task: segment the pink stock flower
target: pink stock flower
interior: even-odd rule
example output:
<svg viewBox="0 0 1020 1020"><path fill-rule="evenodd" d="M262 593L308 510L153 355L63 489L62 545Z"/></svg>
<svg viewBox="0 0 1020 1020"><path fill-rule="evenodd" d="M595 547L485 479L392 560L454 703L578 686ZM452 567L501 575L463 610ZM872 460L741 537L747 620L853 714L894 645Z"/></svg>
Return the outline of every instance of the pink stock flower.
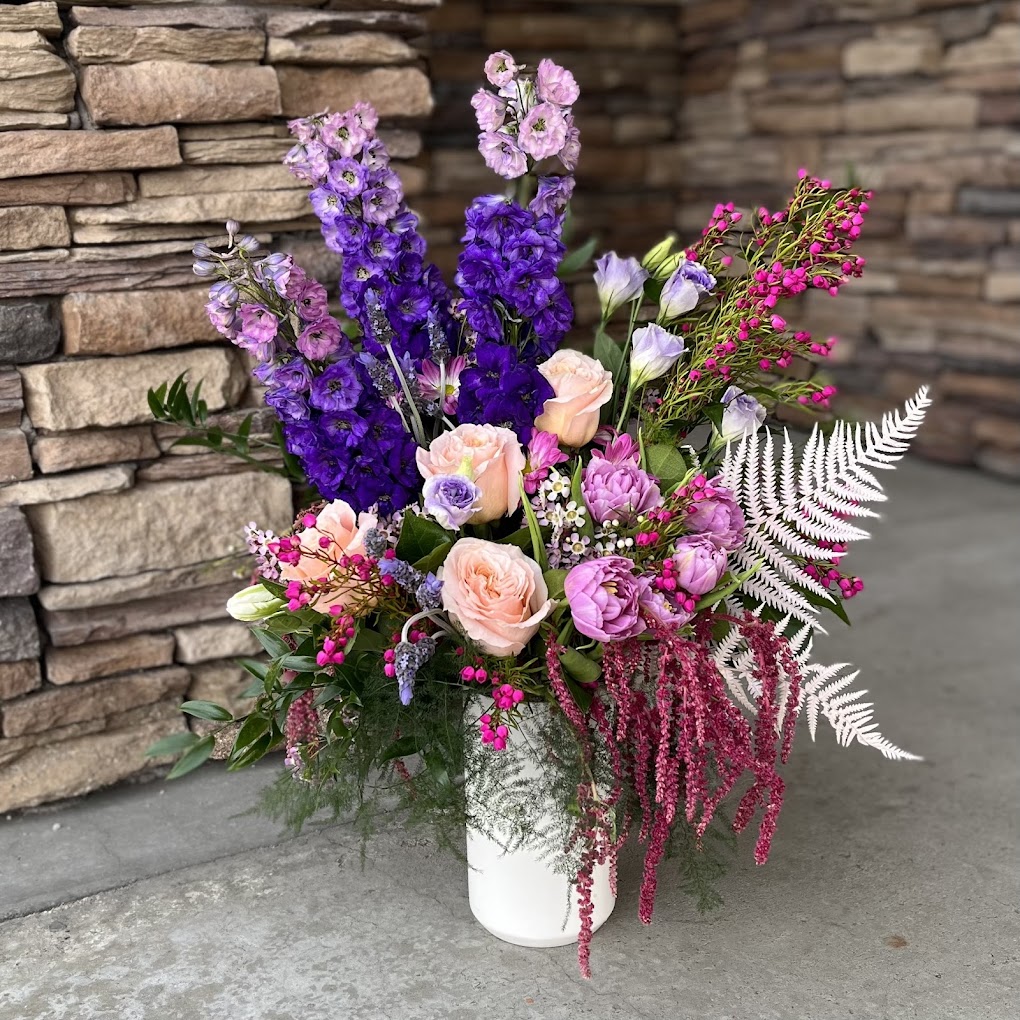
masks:
<svg viewBox="0 0 1020 1020"><path fill-rule="evenodd" d="M484 70L487 80L492 84L498 87L506 86L514 79L520 67L509 52L502 50L491 53L484 64Z"/></svg>
<svg viewBox="0 0 1020 1020"><path fill-rule="evenodd" d="M507 108L507 101L485 89L481 88L473 96L470 103L476 112L476 117L479 128L483 131L496 131L503 126Z"/></svg>
<svg viewBox="0 0 1020 1020"><path fill-rule="evenodd" d="M527 157L510 136L502 132L489 131L481 133L479 137L479 150L489 168L505 179L514 179L527 173Z"/></svg>
<svg viewBox="0 0 1020 1020"><path fill-rule="evenodd" d="M518 141L521 148L538 161L555 155L563 149L568 137L568 124L561 110L552 103L542 103L532 108L522 121L519 128Z"/></svg>
<svg viewBox="0 0 1020 1020"><path fill-rule="evenodd" d="M557 435L535 429L533 433L527 449L527 460L524 478L524 489L531 496L537 492L540 483L548 477L550 468L569 459L560 449Z"/></svg>
<svg viewBox="0 0 1020 1020"><path fill-rule="evenodd" d="M569 106L578 100L580 90L572 73L568 70L549 59L543 59L539 62L536 78L536 85L539 98L545 102L549 102L562 106Z"/></svg>

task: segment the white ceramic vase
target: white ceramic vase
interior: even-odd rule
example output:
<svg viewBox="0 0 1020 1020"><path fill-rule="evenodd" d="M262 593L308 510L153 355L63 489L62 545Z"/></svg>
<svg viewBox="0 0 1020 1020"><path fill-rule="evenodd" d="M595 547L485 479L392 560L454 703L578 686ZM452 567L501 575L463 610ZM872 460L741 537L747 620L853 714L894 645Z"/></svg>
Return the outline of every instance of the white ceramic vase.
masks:
<svg viewBox="0 0 1020 1020"><path fill-rule="evenodd" d="M520 946L540 948L570 945L578 940L580 925L577 893L567 874L558 872L539 846L522 848L507 852L503 847L510 841L493 839L468 827L467 849L469 900L471 911L482 926L499 939ZM518 755L524 777L538 775L541 765L527 750L528 743L534 743L538 728L532 716L522 712L521 729L513 731L506 749L497 753L485 748L483 755ZM608 918L614 909L616 898L611 890L608 864L597 868L593 877L593 930L597 930ZM563 810L563 806L544 796L541 786L536 784L535 820L539 826ZM469 773L465 791L469 806L473 802L474 784ZM549 710L543 705L531 709L532 714Z"/></svg>

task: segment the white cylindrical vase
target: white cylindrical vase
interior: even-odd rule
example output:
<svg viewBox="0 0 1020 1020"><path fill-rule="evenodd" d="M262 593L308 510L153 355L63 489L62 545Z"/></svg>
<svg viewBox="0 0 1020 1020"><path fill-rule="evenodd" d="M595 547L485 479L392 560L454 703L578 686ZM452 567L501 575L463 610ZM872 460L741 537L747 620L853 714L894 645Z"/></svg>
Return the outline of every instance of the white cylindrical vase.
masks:
<svg viewBox="0 0 1020 1020"><path fill-rule="evenodd" d="M566 868L558 871L541 842L505 850L512 843L508 827L486 815L490 836L468 826L467 847L469 902L472 913L484 928L502 941L521 946L538 948L562 946L577 942L581 928L577 891ZM523 711L520 730L512 730L506 750L479 749L479 767L484 770L486 759L500 755L515 755L523 778L537 778L543 765L528 747L534 747L538 731L534 713L549 711L545 705ZM597 866L592 879L593 930L597 930L613 912L616 898L610 887L610 869L608 864ZM534 807L536 828L543 829L566 811L566 806L553 800L544 784L536 781ZM478 802L477 781L469 769L465 791L470 813L485 813L485 805Z"/></svg>

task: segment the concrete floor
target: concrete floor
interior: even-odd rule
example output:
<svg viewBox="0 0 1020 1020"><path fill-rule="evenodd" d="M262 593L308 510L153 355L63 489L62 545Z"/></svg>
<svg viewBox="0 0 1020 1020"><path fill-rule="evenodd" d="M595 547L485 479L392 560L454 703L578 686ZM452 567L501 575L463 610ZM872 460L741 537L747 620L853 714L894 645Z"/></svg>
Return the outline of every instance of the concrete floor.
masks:
<svg viewBox="0 0 1020 1020"><path fill-rule="evenodd" d="M573 949L523 950L495 941L472 921L463 868L418 837L382 836L362 871L352 835L341 826L282 841L271 825L245 812L268 771L228 777L215 764L178 783L126 787L59 809L0 822L0 1019L5 1020L220 1020L280 1020L345 1017L354 1020L567 1020L643 1017L709 1020L940 1020L1012 1020L1020 1014L1020 935L1017 840L1018 718L1020 707L1020 490L971 474L910 462L890 479L887 517L851 560L869 588L851 607L856 625L818 643L818 659L856 661L874 696L884 734L927 759L922 764L890 763L866 748L838 749L827 730L813 747L804 731L787 772L788 798L768 866L756 870L744 839L740 862L722 883L726 906L702 918L683 895L661 882L654 924L644 929L636 918L637 861L625 862L617 911L595 939L592 983L577 977Z"/></svg>

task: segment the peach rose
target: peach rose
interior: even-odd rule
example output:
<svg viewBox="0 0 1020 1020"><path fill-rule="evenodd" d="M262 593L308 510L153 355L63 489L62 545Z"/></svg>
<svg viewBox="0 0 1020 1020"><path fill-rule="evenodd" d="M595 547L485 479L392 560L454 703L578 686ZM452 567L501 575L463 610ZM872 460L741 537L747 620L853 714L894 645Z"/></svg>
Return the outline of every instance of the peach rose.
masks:
<svg viewBox="0 0 1020 1020"><path fill-rule="evenodd" d="M302 555L295 564L281 564L281 580L319 581L329 579L330 565L318 556L326 555L333 559L338 559L345 555L365 554L364 537L366 532L377 526L378 518L374 514L363 512L357 515L346 501L338 499L327 505L317 515L315 524L301 532L299 538ZM320 595L311 603L311 607L322 613L327 613L332 605L345 606L350 592L350 585L339 585L335 589ZM325 550L319 542L324 537L330 539L330 544Z"/></svg>
<svg viewBox="0 0 1020 1020"><path fill-rule="evenodd" d="M483 651L499 657L515 656L520 653L555 605L555 601L548 598L548 589L539 566L516 546L463 537L453 545L440 572L443 606L456 626Z"/></svg>
<svg viewBox="0 0 1020 1020"><path fill-rule="evenodd" d="M538 368L551 385L555 395L545 401L543 411L536 420L536 429L556 434L563 445L578 448L590 442L599 426L600 410L613 396L613 375L597 360L570 349L560 349Z"/></svg>
<svg viewBox="0 0 1020 1020"><path fill-rule="evenodd" d="M526 459L515 433L507 428L490 425L463 424L435 438L427 450L419 448L416 454L417 466L425 479L438 475L460 474L472 481L481 491L481 509L469 518L468 523L485 523L515 511L520 504L520 481Z"/></svg>

